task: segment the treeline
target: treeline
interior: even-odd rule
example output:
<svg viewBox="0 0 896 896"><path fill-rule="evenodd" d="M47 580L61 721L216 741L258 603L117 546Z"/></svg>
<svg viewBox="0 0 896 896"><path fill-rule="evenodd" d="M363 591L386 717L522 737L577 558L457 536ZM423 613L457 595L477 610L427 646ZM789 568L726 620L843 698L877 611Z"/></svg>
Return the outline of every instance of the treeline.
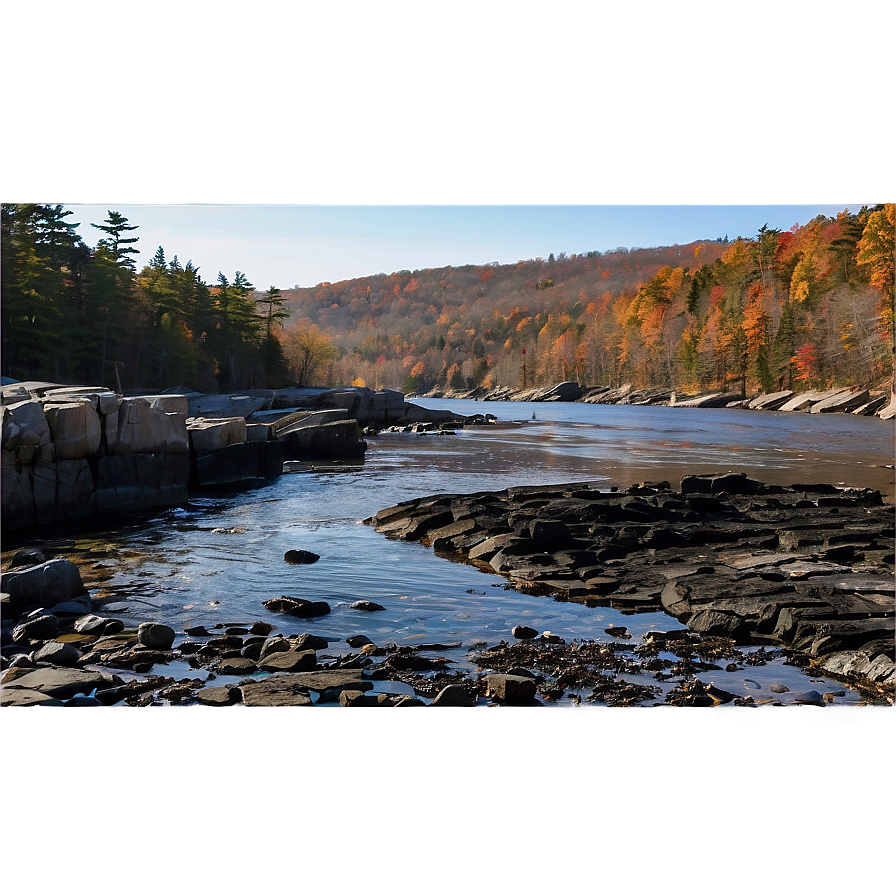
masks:
<svg viewBox="0 0 896 896"><path fill-rule="evenodd" d="M256 290L242 271L206 284L190 261L167 260L162 246L139 272L134 261L137 226L113 210L96 228L99 242L91 249L77 234L60 205L3 205L2 210L2 373L13 378L101 384L132 390L180 386L205 391L353 383L412 392L435 388L524 387L574 379L586 386L632 384L638 387L760 389L880 385L893 377L894 319L894 204L814 219L784 232L761 226L753 238L703 240L669 247L551 255L507 265L476 265L398 272L292 290Z"/></svg>
<svg viewBox="0 0 896 896"><path fill-rule="evenodd" d="M2 205L2 373L14 379L113 385L123 390L162 388L174 385L207 391L254 387L277 387L289 383L287 365L278 333L286 312L279 290L256 291L243 273L237 270L231 279L220 273L213 284L205 283L191 261L167 260L162 246L139 272L134 261L137 225L113 210L102 223L94 223L99 239L94 249L85 244L68 219L73 213L58 205Z"/></svg>
<svg viewBox="0 0 896 896"><path fill-rule="evenodd" d="M330 373L335 379L412 390L535 385L573 379L590 386L633 382L637 387L775 389L882 383L893 376L894 205L888 204L813 220L784 232L761 225L755 237L699 241L681 246L552 256L505 265L468 266L398 272L283 292L297 327L315 327L329 336L339 353Z"/></svg>

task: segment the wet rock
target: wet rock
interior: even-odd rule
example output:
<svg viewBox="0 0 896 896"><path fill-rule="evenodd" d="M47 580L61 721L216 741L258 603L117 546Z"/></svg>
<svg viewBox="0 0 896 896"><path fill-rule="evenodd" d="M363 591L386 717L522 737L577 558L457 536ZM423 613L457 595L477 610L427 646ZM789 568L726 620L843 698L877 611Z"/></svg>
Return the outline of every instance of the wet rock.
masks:
<svg viewBox="0 0 896 896"><path fill-rule="evenodd" d="M5 707L12 706L60 706L64 705L62 700L42 692L20 687L4 687L0 692L0 704Z"/></svg>
<svg viewBox="0 0 896 896"><path fill-rule="evenodd" d="M261 653L264 643L263 641L255 641L251 643L247 643L242 649L241 654L242 657L256 662L260 659Z"/></svg>
<svg viewBox="0 0 896 896"><path fill-rule="evenodd" d="M302 618L310 618L325 615L330 612L330 605L324 601L312 601L284 596L263 601L263 605L272 611Z"/></svg>
<svg viewBox="0 0 896 896"><path fill-rule="evenodd" d="M250 682L245 682L240 685L240 689L243 704L247 706L311 706L313 702L307 688L296 680L297 676L292 674L285 674L272 676L266 679Z"/></svg>
<svg viewBox="0 0 896 896"><path fill-rule="evenodd" d="M291 644L298 650L322 650L327 648L329 643L328 639L308 633L302 633L298 635L290 637Z"/></svg>
<svg viewBox="0 0 896 896"><path fill-rule="evenodd" d="M47 663L57 666L76 666L82 658L81 652L72 644L50 641L33 653L32 658L35 664Z"/></svg>
<svg viewBox="0 0 896 896"><path fill-rule="evenodd" d="M471 707L476 705L477 699L475 695L470 693L465 686L457 684L450 684L440 690L430 705L437 706Z"/></svg>
<svg viewBox="0 0 896 896"><path fill-rule="evenodd" d="M107 618L92 614L79 617L74 623L74 631L79 633L88 634L102 634L108 621Z"/></svg>
<svg viewBox="0 0 896 896"><path fill-rule="evenodd" d="M47 558L40 549L32 548L25 548L16 552L10 560L8 566L9 569L39 565L47 562Z"/></svg>
<svg viewBox="0 0 896 896"><path fill-rule="evenodd" d="M795 694L793 699L795 703L803 705L824 706L826 705L822 696L817 690L809 690L807 691Z"/></svg>
<svg viewBox="0 0 896 896"><path fill-rule="evenodd" d="M155 650L168 651L171 647L175 637L175 633L173 629L166 625L158 623L143 623L138 627L137 634L138 642L148 648Z"/></svg>
<svg viewBox="0 0 896 896"><path fill-rule="evenodd" d="M35 617L18 625L13 629L12 638L15 643L26 643L31 640L47 640L57 637L60 632L59 619L54 615L48 614Z"/></svg>
<svg viewBox="0 0 896 896"><path fill-rule="evenodd" d="M784 693L789 692L790 689L785 685L780 683L775 683L769 686L769 690L774 693Z"/></svg>
<svg viewBox="0 0 896 896"><path fill-rule="evenodd" d="M538 631L530 627L523 625L517 625L512 630L513 637L519 640L528 640L536 638L538 635Z"/></svg>
<svg viewBox="0 0 896 896"><path fill-rule="evenodd" d="M241 701L242 695L240 688L233 686L215 686L202 688L194 694L197 703L207 706L229 706Z"/></svg>
<svg viewBox="0 0 896 896"><path fill-rule="evenodd" d="M366 645L370 645L374 643L365 635L354 635L345 639L349 646L357 649Z"/></svg>
<svg viewBox="0 0 896 896"><path fill-rule="evenodd" d="M536 693L536 683L533 678L506 674L491 674L486 677L487 696L492 699L507 704L527 704L532 702Z"/></svg>
<svg viewBox="0 0 896 896"><path fill-rule="evenodd" d="M123 681L119 676L105 672L82 669L51 667L44 667L28 672L9 683L4 682L4 694L7 688L23 688L43 693L56 698L65 699L79 693L89 693L95 689L101 690L122 685Z"/></svg>
<svg viewBox="0 0 896 896"><path fill-rule="evenodd" d="M277 635L269 638L263 642L258 659L262 659L277 652L287 651L293 648L293 643L287 638L281 635Z"/></svg>
<svg viewBox="0 0 896 896"><path fill-rule="evenodd" d="M613 637L623 639L631 639L632 635L627 630L626 626L610 626L605 629L605 633Z"/></svg>
<svg viewBox="0 0 896 896"><path fill-rule="evenodd" d="M252 635L263 636L267 636L276 628L268 622L260 621L255 621L250 627L249 631Z"/></svg>
<svg viewBox="0 0 896 896"><path fill-rule="evenodd" d="M426 704L418 698L410 695L403 695L398 697L393 705L396 707L403 706L401 707L412 706L425 706Z"/></svg>
<svg viewBox="0 0 896 896"><path fill-rule="evenodd" d="M373 612L386 610L384 606L369 600L359 600L350 604L349 608L366 612Z"/></svg>
<svg viewBox="0 0 896 896"><path fill-rule="evenodd" d="M288 563L295 565L306 564L310 564L319 560L320 556L312 552L304 550L293 549L286 552L283 559Z"/></svg>
<svg viewBox="0 0 896 896"><path fill-rule="evenodd" d="M9 570L2 574L0 589L9 595L8 600L10 614L15 616L37 607L51 608L57 604L80 597L85 591L78 567L70 561L63 558L56 558L40 565Z"/></svg>
<svg viewBox="0 0 896 896"><path fill-rule="evenodd" d="M317 662L315 650L302 650L290 649L286 651L277 651L259 661L258 666L262 671L271 672L300 672L309 671L315 668Z"/></svg>
<svg viewBox="0 0 896 896"><path fill-rule="evenodd" d="M95 697L78 695L68 700L63 704L67 707L94 707L103 706L104 704Z"/></svg>
<svg viewBox="0 0 896 896"><path fill-rule="evenodd" d="M235 657L223 659L219 662L215 668L218 675L248 675L256 671L258 667L249 657Z"/></svg>
<svg viewBox="0 0 896 896"><path fill-rule="evenodd" d="M186 634L192 637L201 637L210 636L210 633L204 625L198 625L185 629L185 634Z"/></svg>

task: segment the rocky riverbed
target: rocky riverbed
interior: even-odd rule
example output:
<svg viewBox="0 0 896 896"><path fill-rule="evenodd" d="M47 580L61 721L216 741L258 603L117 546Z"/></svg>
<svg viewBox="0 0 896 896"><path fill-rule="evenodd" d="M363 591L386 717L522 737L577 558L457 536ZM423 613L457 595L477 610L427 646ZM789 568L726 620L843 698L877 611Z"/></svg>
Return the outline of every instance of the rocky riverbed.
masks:
<svg viewBox="0 0 896 896"><path fill-rule="evenodd" d="M3 576L2 681L0 701L4 706L233 705L384 706L517 704L694 705L826 704L844 702L890 703L893 698L893 511L875 492L814 485L770 487L738 475L686 477L676 491L666 483L645 483L624 492L603 491L583 485L511 488L502 492L422 498L382 511L369 521L390 537L422 540L449 557L506 575L510 587L591 605L610 604L628 613L661 609L670 614L670 627L633 637L623 625L607 626L605 638L572 640L517 624L497 643L470 644L465 664L451 661L460 643L400 645L356 635L336 641L308 633L279 635L283 622L328 615L328 602L282 595L260 602L257 617L176 630L151 619L135 626L103 611L104 599L91 596L96 571L63 544L7 555ZM760 683L760 667L783 660L795 673ZM298 547L284 556L283 563L315 563L317 556ZM383 608L359 595L352 612L375 615ZM705 679L715 672L719 680L743 680L739 693ZM802 669L829 679L815 688ZM842 680L849 688L831 687L830 680Z"/></svg>

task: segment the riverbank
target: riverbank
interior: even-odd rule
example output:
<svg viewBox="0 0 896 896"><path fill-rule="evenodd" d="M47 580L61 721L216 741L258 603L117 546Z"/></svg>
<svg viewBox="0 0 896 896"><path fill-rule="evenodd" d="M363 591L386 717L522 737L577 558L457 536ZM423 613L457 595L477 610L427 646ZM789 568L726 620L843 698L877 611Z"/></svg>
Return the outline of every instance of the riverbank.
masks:
<svg viewBox="0 0 896 896"><path fill-rule="evenodd" d="M585 387L576 382L564 382L554 386L519 389L504 387L489 389L481 387L465 391L436 389L413 397L489 401L540 402L577 402L603 404L704 408L742 408L752 410L772 410L788 412L827 413L837 412L891 419L896 415L896 397L892 390L840 387L824 391L810 390L798 393L790 389L769 394L760 393L746 397L738 393L720 392L686 393L663 389L636 389L630 383L619 386Z"/></svg>
<svg viewBox="0 0 896 896"><path fill-rule="evenodd" d="M799 493L754 487L744 478L695 478L681 494L653 485L623 492L541 485L494 494L419 499L375 516L393 536L421 538L439 551L479 538L477 565L504 535L499 551L508 563L501 571L511 585L591 606L617 603L631 613L659 607L669 613L668 624L633 637L624 625L608 625L600 638L565 637L530 627L522 614L500 636L465 644L468 662L457 664L458 641L401 643L397 636L376 635L378 617L388 615L375 601L357 600L340 614L329 596L258 600L257 610L227 621L181 627L160 624L149 609L142 622L116 619L114 596L102 596L100 554L85 543L77 564L62 555L76 556L64 543L44 555L10 557L4 579L1 703L4 705L223 705L398 706L398 705L609 704L624 705L834 705L850 701L856 690L871 704L892 702L892 508L882 505L872 492L804 487ZM565 529L578 540L583 522L580 502L606 518L589 550L573 544L559 547ZM321 636L318 622L348 614L369 620L371 635ZM839 672L824 671L850 688L841 690L829 684L820 690L802 671L839 663ZM285 554L284 567L313 571L319 563L312 552ZM710 605L720 581L741 600L736 607ZM763 524L806 543L772 548ZM835 650L837 638L855 638L840 623L851 623L865 640ZM542 549L550 548L554 569L544 562L545 551L514 553L536 537ZM835 580L858 587L825 589ZM505 564L491 555L488 572ZM723 518L726 505L736 511L734 520ZM711 555L698 560L689 553L699 549Z"/></svg>

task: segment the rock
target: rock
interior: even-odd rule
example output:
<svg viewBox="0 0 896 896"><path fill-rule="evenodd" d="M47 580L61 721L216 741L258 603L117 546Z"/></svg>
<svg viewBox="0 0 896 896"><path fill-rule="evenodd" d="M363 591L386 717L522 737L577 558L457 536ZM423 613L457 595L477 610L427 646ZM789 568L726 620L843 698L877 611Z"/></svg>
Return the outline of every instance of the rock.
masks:
<svg viewBox="0 0 896 896"><path fill-rule="evenodd" d="M536 690L536 683L533 678L503 674L491 674L486 677L487 689L487 696L502 703L511 704L529 704L535 698Z"/></svg>
<svg viewBox="0 0 896 896"><path fill-rule="evenodd" d="M831 397L813 404L810 409L810 413L846 412L859 407L867 402L871 398L868 390L855 390L846 389Z"/></svg>
<svg viewBox="0 0 896 896"><path fill-rule="evenodd" d="M166 625L155 623L143 623L138 627L137 638L139 643L151 649L165 651L170 650L175 637L175 633L173 629Z"/></svg>
<svg viewBox="0 0 896 896"><path fill-rule="evenodd" d="M328 614L330 610L329 604L324 601L311 601L285 596L281 596L263 602L263 605L273 612L283 613L301 618L310 618Z"/></svg>
<svg viewBox="0 0 896 896"><path fill-rule="evenodd" d="M196 456L193 465L190 483L193 489L213 489L223 487L254 487L275 479L281 475L283 467L283 446L277 441L253 441L233 444L213 452Z"/></svg>
<svg viewBox="0 0 896 896"><path fill-rule="evenodd" d="M168 454L158 453L101 456L97 462L97 472L95 496L96 511L99 516L109 516L182 503L187 500L191 468L189 453Z"/></svg>
<svg viewBox="0 0 896 896"><path fill-rule="evenodd" d="M410 695L402 695L392 704L396 707L403 706L425 706L426 704L418 698Z"/></svg>
<svg viewBox="0 0 896 896"><path fill-rule="evenodd" d="M321 556L309 551L292 549L286 552L283 559L288 563L296 565L303 564L310 564L319 560Z"/></svg>
<svg viewBox="0 0 896 896"><path fill-rule="evenodd" d="M385 607L369 600L359 600L352 603L349 608L366 612L384 611Z"/></svg>
<svg viewBox="0 0 896 896"><path fill-rule="evenodd" d="M748 402L747 406L751 409L771 410L775 410L779 408L794 395L792 389L773 393L760 395Z"/></svg>
<svg viewBox="0 0 896 896"><path fill-rule="evenodd" d="M329 641L322 637L307 633L303 633L289 638L290 642L297 650L321 650L327 648Z"/></svg>
<svg viewBox="0 0 896 896"><path fill-rule="evenodd" d="M469 693L467 689L462 685L456 684L451 684L443 688L432 701L430 705L435 706L472 707L476 705L477 699L475 695Z"/></svg>
<svg viewBox="0 0 896 896"><path fill-rule="evenodd" d="M44 409L53 440L56 460L81 459L98 454L101 443L101 429L100 418L90 401L79 401L62 404L45 404Z"/></svg>
<svg viewBox="0 0 896 896"><path fill-rule="evenodd" d="M364 635L357 635L346 638L346 641L351 647L356 648L362 647L366 645L370 645L374 643L371 639Z"/></svg>
<svg viewBox="0 0 896 896"><path fill-rule="evenodd" d="M240 684L243 704L247 706L312 706L312 699L306 688L296 681L297 676L293 674L286 674L272 676L266 679Z"/></svg>
<svg viewBox="0 0 896 896"><path fill-rule="evenodd" d="M64 705L68 707L90 707L103 706L104 704L95 697L85 696L76 696L66 701Z"/></svg>
<svg viewBox="0 0 896 896"><path fill-rule="evenodd" d="M793 699L795 703L803 705L824 706L826 705L822 695L815 690L809 690L795 695Z"/></svg>
<svg viewBox="0 0 896 896"><path fill-rule="evenodd" d="M74 623L74 631L79 633L90 634L104 634L106 626L111 620L97 615L89 614L80 617Z"/></svg>
<svg viewBox="0 0 896 896"><path fill-rule="evenodd" d="M231 686L215 686L213 687L206 687L199 690L194 695L197 702L202 705L211 706L228 706L240 702L242 698L242 694L239 687Z"/></svg>
<svg viewBox="0 0 896 896"><path fill-rule="evenodd" d="M247 439L247 427L245 417L227 417L225 418L191 418L187 424L187 429L191 448L196 455L203 455L219 451L233 444L245 443Z"/></svg>
<svg viewBox="0 0 896 896"><path fill-rule="evenodd" d="M627 630L626 626L610 626L605 629L605 632L613 637L624 639L630 639L632 636Z"/></svg>
<svg viewBox="0 0 896 896"><path fill-rule="evenodd" d="M53 697L41 692L20 687L10 686L0 689L0 706L33 706L37 705L50 706L60 706L64 705L61 699Z"/></svg>
<svg viewBox="0 0 896 896"><path fill-rule="evenodd" d="M32 659L36 664L47 663L57 666L76 666L82 657L81 653L73 644L50 641L33 653Z"/></svg>
<svg viewBox="0 0 896 896"><path fill-rule="evenodd" d="M59 603L50 608L50 612L56 616L81 616L89 612L92 608L92 601L87 593L77 598Z"/></svg>
<svg viewBox="0 0 896 896"><path fill-rule="evenodd" d="M284 433L278 437L278 443L282 445L284 460L345 460L363 457L368 445L363 438L360 425L355 419L334 421L295 429Z"/></svg>
<svg viewBox="0 0 896 896"><path fill-rule="evenodd" d="M789 692L790 689L785 685L778 683L770 685L769 690L774 693L784 693Z"/></svg>
<svg viewBox="0 0 896 896"><path fill-rule="evenodd" d="M267 622L261 621L256 621L251 626L249 630L252 635L267 636L274 630L274 626Z"/></svg>
<svg viewBox="0 0 896 896"><path fill-rule="evenodd" d="M13 630L12 635L14 643L25 643L31 640L49 640L58 636L60 632L59 619L54 615L47 614L33 618L16 626Z"/></svg>
<svg viewBox="0 0 896 896"><path fill-rule="evenodd" d="M47 562L47 558L40 549L32 548L18 550L9 561L8 568L29 567L42 564Z"/></svg>
<svg viewBox="0 0 896 896"><path fill-rule="evenodd" d="M246 657L241 656L239 657L225 658L221 659L215 668L217 675L239 675L241 676L253 674L259 668L254 661Z"/></svg>
<svg viewBox="0 0 896 896"><path fill-rule="evenodd" d="M286 651L277 651L260 660L258 666L262 671L271 672L301 672L313 670L317 663L315 650L303 650L291 649Z"/></svg>
<svg viewBox="0 0 896 896"><path fill-rule="evenodd" d="M269 638L263 642L260 650L259 659L264 658L277 652L284 652L293 648L293 644L287 637L280 635L269 637Z"/></svg>
<svg viewBox="0 0 896 896"><path fill-rule="evenodd" d="M190 447L186 418L183 414L169 414L162 410L153 408L148 400L142 397L124 398L117 410L107 416L105 422L106 444L109 455L141 455L145 454L172 455L188 455Z"/></svg>
<svg viewBox="0 0 896 896"><path fill-rule="evenodd" d="M59 603L79 597L85 591L78 567L70 561L63 558L56 558L40 565L8 571L2 574L2 591L9 594L9 609L14 617L30 609L38 607L51 608ZM4 518L7 513L4 506Z"/></svg>
<svg viewBox="0 0 896 896"><path fill-rule="evenodd" d="M537 637L538 631L530 627L523 625L517 625L512 629L511 633L513 637L519 640L529 640Z"/></svg>
<svg viewBox="0 0 896 896"><path fill-rule="evenodd" d="M103 690L109 688L123 685L123 681L119 676L107 673L83 669L74 669L54 667L44 667L26 673L8 685L4 683L4 694L7 688L23 688L43 693L53 697L64 699L79 693L89 693L95 689Z"/></svg>

